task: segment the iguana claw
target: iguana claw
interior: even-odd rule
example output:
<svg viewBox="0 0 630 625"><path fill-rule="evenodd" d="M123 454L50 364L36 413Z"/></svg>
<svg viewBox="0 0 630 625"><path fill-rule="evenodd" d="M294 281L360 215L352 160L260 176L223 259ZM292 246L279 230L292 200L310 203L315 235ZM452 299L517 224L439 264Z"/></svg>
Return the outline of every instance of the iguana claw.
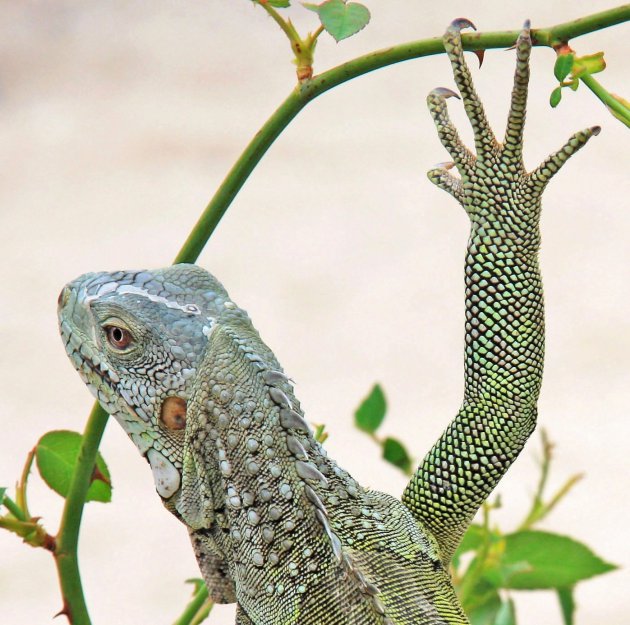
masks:
<svg viewBox="0 0 630 625"><path fill-rule="evenodd" d="M473 22L465 18L455 18L448 27L459 32L459 31L465 28L471 28L476 31L477 29Z"/></svg>
<svg viewBox="0 0 630 625"><path fill-rule="evenodd" d="M442 96L443 98L447 98L454 97L458 99L461 99L459 95L451 89L443 87L438 87L433 89L430 93L431 95Z"/></svg>

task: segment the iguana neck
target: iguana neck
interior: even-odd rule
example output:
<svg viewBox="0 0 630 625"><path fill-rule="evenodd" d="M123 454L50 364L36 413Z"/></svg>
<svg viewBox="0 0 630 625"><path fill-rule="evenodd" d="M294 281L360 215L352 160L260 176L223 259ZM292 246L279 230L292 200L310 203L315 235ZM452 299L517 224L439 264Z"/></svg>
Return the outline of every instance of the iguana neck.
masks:
<svg viewBox="0 0 630 625"><path fill-rule="evenodd" d="M193 409L203 408L205 419L195 419L202 425L191 436L188 446L199 451L198 461L206 467L214 508L214 522L208 530L227 563L241 601L256 598L256 605L278 594L284 594L287 606L297 609L303 599L302 595L319 584L336 583L345 569L347 581L372 609L379 608L376 588L360 573L351 556L342 546L342 530L370 506L370 494L331 460L313 436L303 417L291 384L273 355L255 334L223 328L211 337L202 394L193 399Z"/></svg>

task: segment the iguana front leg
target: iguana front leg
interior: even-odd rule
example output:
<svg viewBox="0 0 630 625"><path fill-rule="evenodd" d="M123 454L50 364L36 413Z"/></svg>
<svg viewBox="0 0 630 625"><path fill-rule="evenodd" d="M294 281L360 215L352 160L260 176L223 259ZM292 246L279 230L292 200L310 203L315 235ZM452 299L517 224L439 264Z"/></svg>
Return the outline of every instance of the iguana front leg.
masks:
<svg viewBox="0 0 630 625"><path fill-rule="evenodd" d="M447 113L446 99L457 94L441 87L430 92L427 101L441 141L454 161L431 170L428 175L433 183L450 193L464 208L471 222L465 269L466 303L465 381L464 401L457 415L424 460L404 492L403 501L422 524L438 539L443 563L448 562L475 513L520 452L534 428L543 367L544 341L543 293L538 261L541 196L548 181L571 155L581 148L600 128L594 127L577 133L530 174L523 169L522 146L531 46L529 23L525 25L516 45L517 63L506 133L503 143L496 141L474 87L463 53L460 30L473 25L466 19L457 19L448 27L443 40L473 130L476 155L471 152L462 142ZM454 164L461 177L451 173Z"/></svg>

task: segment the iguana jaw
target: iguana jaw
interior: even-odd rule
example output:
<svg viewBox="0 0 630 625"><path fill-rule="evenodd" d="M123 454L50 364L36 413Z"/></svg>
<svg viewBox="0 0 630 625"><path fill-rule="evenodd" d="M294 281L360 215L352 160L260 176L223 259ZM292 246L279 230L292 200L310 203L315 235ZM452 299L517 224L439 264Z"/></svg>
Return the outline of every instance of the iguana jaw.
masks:
<svg viewBox="0 0 630 625"><path fill-rule="evenodd" d="M89 306L89 300L86 295L86 287L97 274L87 274L63 288L58 301L58 316L60 332L69 359L92 394L105 410L116 419L133 441L143 457L151 447L153 439L151 431L147 426L148 416L124 399L120 386L120 376L102 356L102 348L95 329L93 315Z"/></svg>

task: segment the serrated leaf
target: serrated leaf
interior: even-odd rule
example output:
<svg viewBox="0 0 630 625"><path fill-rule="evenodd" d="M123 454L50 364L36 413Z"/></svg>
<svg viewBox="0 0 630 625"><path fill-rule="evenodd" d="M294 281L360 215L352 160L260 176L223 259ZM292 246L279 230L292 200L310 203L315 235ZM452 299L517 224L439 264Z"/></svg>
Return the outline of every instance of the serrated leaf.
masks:
<svg viewBox="0 0 630 625"><path fill-rule="evenodd" d="M558 81L561 82L569 75L573 66L575 56L572 52L568 54L562 54L557 57L554 66L554 74Z"/></svg>
<svg viewBox="0 0 630 625"><path fill-rule="evenodd" d="M369 23L371 16L367 7L359 3L353 2L346 3L342 0L328 0L318 5L311 3L302 3L306 8L317 13L324 28L338 42L355 34L361 30Z"/></svg>
<svg viewBox="0 0 630 625"><path fill-rule="evenodd" d="M493 625L516 625L516 617L514 601L510 598L509 598L502 601L494 621Z"/></svg>
<svg viewBox="0 0 630 625"><path fill-rule="evenodd" d="M411 472L411 459L405 447L398 440L388 437L383 442L383 458L390 463L407 473Z"/></svg>
<svg viewBox="0 0 630 625"><path fill-rule="evenodd" d="M557 593L560 604L563 617L563 625L574 625L575 604L572 587L567 587L565 588L558 588Z"/></svg>
<svg viewBox="0 0 630 625"><path fill-rule="evenodd" d="M72 476L76 465L82 438L81 434L71 431L62 430L48 432L41 437L37 444L35 451L37 465L40 475L49 487L63 497L67 496ZM96 462L95 478L91 483L86 496L86 501L94 501L107 502L111 501L111 486L109 470L102 456L98 452Z"/></svg>
<svg viewBox="0 0 630 625"><path fill-rule="evenodd" d="M555 108L560 102L562 97L562 88L560 87L556 87L552 92L550 96L550 103L551 107Z"/></svg>
<svg viewBox="0 0 630 625"><path fill-rule="evenodd" d="M614 570L616 566L606 562L593 553L587 546L566 536L541 531L527 530L505 536L505 551L502 558L502 566L516 565L520 563L527 563L531 569L527 571L515 572L506 579L504 588L515 589L545 589L571 586L579 581Z"/></svg>
<svg viewBox="0 0 630 625"><path fill-rule="evenodd" d="M386 401L382 388L379 384L375 384L366 398L362 402L355 412L355 424L358 429L373 434L382 423L385 417L387 408Z"/></svg>

